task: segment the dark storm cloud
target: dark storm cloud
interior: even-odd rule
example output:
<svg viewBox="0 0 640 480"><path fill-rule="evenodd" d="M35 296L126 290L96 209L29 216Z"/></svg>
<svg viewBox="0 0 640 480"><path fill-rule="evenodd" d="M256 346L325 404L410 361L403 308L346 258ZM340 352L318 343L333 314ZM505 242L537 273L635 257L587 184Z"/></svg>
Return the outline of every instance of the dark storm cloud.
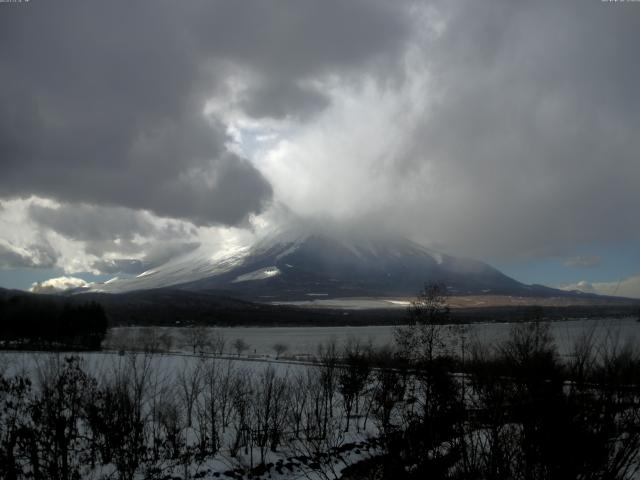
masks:
<svg viewBox="0 0 640 480"><path fill-rule="evenodd" d="M566 259L563 263L563 265L568 267L575 268L590 268L598 266L602 263L601 257L592 255L586 256L577 256Z"/></svg>
<svg viewBox="0 0 640 480"><path fill-rule="evenodd" d="M160 215L187 218L199 223L236 223L252 211L258 210L270 194L270 186L246 160L225 153L223 128L215 123L210 125L201 113L205 93L197 57L189 51L191 44L177 44L175 40L180 31L172 26L165 12L137 5L66 2L54 4L42 2L2 17L2 61L0 68L3 77L0 152L4 162L0 193L5 196L35 194L73 202L85 201L148 209ZM225 183L228 173L239 187L247 187L247 196L231 204L216 186ZM228 211L223 207L228 204L234 207Z"/></svg>
<svg viewBox="0 0 640 480"><path fill-rule="evenodd" d="M310 88L303 88L297 85L284 82L279 82L261 86L252 90L240 103L245 112L251 116L257 118L270 117L280 119L288 117L297 118L302 120L307 118L328 105L328 99L318 92Z"/></svg>
<svg viewBox="0 0 640 480"><path fill-rule="evenodd" d="M640 6L631 2L515 2L506 0L411 2L367 1L221 1L89 2L30 2L2 12L0 26L0 198L35 194L60 200L68 213L39 206L29 210L32 221L85 244L89 253L118 258L99 265L104 270L134 271L155 264L133 237L159 238L165 250L172 241L188 242L189 233L162 231L139 209L200 224L238 224L271 201L272 187L248 160L227 148L226 102L254 119L294 119L296 128L282 130L283 148L258 165L274 185L278 199L303 214L327 215L407 232L419 240L440 242L449 252L492 260L528 256L567 258L586 251L576 245L640 241L637 207L640 203L640 104L637 47L640 42ZM204 102L213 98L211 113L203 116ZM120 213L98 210L107 206L124 207Z"/></svg>
<svg viewBox="0 0 640 480"><path fill-rule="evenodd" d="M432 109L417 125L402 167L412 176L427 164L434 192L433 204L420 207L433 212L426 228L440 232L443 243L496 258L526 253L533 255L561 254L582 243L640 238L637 207L640 203L640 136L640 94L640 64L636 50L640 40L640 9L637 4L618 5L605 2L515 2L498 0L490 2L439 2L435 4L447 22L442 35L429 41L423 50L431 76Z"/></svg>
<svg viewBox="0 0 640 480"><path fill-rule="evenodd" d="M50 229L69 239L78 241L93 242L117 238L131 241L136 235L146 236L156 233L157 229L144 215L136 211L120 207L102 207L90 205L66 205L56 208L33 204L28 207L29 218L40 226Z"/></svg>
<svg viewBox="0 0 640 480"><path fill-rule="evenodd" d="M34 266L34 264L31 257L23 254L13 249L8 246L0 244L0 267L5 268L27 267Z"/></svg>
<svg viewBox="0 0 640 480"><path fill-rule="evenodd" d="M260 211L271 196L271 186L247 160L227 151L225 144L229 139L220 120L203 116L204 101L213 96L224 95L229 72L241 71L260 80L247 91L244 106L248 113L261 117L305 117L328 104L322 93L299 83L316 75L387 61L402 46L406 33L403 12L380 2L297 1L283 2L133 2L33 2L4 12L0 19L0 158L2 162L0 197L38 195L63 201L111 205L148 210L158 215L187 219L199 224L239 224L249 213Z"/></svg>
<svg viewBox="0 0 640 480"><path fill-rule="evenodd" d="M189 10L190 26L194 29L198 44L218 58L229 60L262 75L256 88L261 89L262 83L285 83L295 86L295 80L310 78L327 73L361 73L364 68L374 68L381 75L381 66L397 60L411 33L407 7L408 2L388 2L384 0L298 0L268 1L258 0L241 2L230 0L221 2L198 3L199 8ZM311 96L318 95L311 90L307 90ZM299 92L293 92L293 96L299 96Z"/></svg>

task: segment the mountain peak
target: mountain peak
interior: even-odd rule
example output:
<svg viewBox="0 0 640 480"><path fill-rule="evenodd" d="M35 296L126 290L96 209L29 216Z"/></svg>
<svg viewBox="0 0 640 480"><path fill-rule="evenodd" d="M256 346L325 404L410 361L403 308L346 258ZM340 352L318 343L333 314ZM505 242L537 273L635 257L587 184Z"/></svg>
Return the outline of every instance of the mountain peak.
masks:
<svg viewBox="0 0 640 480"><path fill-rule="evenodd" d="M295 227L274 231L249 247L237 246L213 253L203 250L198 250L145 273L133 279L119 280L93 288L98 291L113 292L169 287L195 291L222 290L241 297L256 299L284 300L306 298L310 296L343 297L364 296L414 296L426 282L444 283L452 294L494 293L507 294L525 292L524 286L482 262L441 254L402 237L381 233L370 233L337 228L329 229Z"/></svg>

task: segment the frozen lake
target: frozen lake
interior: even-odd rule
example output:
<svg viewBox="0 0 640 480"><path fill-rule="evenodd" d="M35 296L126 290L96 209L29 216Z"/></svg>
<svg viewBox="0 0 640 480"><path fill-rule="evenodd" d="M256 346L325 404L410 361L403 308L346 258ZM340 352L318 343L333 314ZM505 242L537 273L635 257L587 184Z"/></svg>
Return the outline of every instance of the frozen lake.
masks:
<svg viewBox="0 0 640 480"><path fill-rule="evenodd" d="M317 351L318 346L334 340L340 345L352 338L378 346L393 342L393 326L360 326L358 327L218 327L214 328L224 336L227 346L225 350L232 354L231 344L237 339L242 338L249 346L246 353L258 355L273 355L273 344L280 343L288 347L287 354L299 356L314 355ZM617 337L622 341L640 339L640 323L634 318L604 318L596 319L563 321L551 322L551 329L560 353L567 354L570 350L573 343L581 334L592 332L597 339ZM497 343L508 337L512 324L508 323L477 323L469 325L469 338L488 344ZM111 333L114 337L121 336L135 336L146 329L130 327L114 328ZM176 339L176 344L186 328L158 328L164 332L170 332L171 336Z"/></svg>

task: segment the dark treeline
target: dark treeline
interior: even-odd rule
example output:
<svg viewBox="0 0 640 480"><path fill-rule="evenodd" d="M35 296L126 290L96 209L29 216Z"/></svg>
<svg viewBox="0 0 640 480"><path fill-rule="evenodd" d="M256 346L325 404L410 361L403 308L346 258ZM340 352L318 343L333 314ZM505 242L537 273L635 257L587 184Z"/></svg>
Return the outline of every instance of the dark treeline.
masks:
<svg viewBox="0 0 640 480"><path fill-rule="evenodd" d="M86 350L99 350L107 330L107 318L103 307L95 302L82 303L78 302L72 303L61 298L52 298L48 296L26 295L0 297L0 346L5 349L43 349L52 350L63 349Z"/></svg>
<svg viewBox="0 0 640 480"><path fill-rule="evenodd" d="M337 308L316 308L258 303L231 297L228 291L195 292L165 288L119 294L85 293L67 296L38 294L0 289L0 301L12 298L16 301L41 305L50 304L55 310L65 303L76 306L94 302L103 307L109 322L109 326L175 326L196 325L219 326L353 326L392 325L405 321L404 309L386 308L358 309L348 310ZM625 299L614 301L607 297L601 297L602 304L558 306L549 306L544 308L545 319L553 321L570 319L638 316L640 312L638 302ZM530 307L524 306L484 306L473 308L456 308L451 311L449 320L455 322L511 322L528 320Z"/></svg>

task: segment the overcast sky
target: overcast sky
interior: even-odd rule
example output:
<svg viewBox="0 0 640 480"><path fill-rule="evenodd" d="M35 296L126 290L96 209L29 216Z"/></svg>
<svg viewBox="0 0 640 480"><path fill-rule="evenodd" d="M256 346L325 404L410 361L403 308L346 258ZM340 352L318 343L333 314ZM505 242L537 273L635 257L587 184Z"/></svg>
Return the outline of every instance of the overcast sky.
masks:
<svg viewBox="0 0 640 480"><path fill-rule="evenodd" d="M521 281L640 297L640 60L640 3L592 0L517 2L511 0L463 1L290 0L286 1L56 1L34 0L0 4L0 286L28 288L32 282L60 276L104 280L117 275L134 275L199 246L214 249L222 242L252 239L266 229L302 218L390 229L448 253L485 260Z"/></svg>

